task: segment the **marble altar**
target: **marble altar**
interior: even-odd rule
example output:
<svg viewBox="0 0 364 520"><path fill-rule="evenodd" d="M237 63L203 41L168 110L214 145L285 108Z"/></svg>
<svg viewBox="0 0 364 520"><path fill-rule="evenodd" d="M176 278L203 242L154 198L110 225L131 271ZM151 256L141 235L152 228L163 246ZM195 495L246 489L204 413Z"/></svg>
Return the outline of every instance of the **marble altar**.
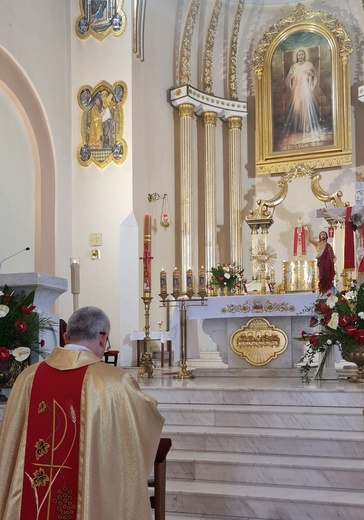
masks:
<svg viewBox="0 0 364 520"><path fill-rule="evenodd" d="M261 367L251 365L246 360L242 359L230 348L229 341L232 334L242 326L247 324L250 319L256 317L263 317L276 327L284 331L288 338L288 347L276 359L272 359L268 364L264 365L264 369L293 368L295 364L299 362L303 352L303 342L294 338L300 338L303 330L309 331L309 317L312 313L312 306L318 295L311 292L303 292L301 293L279 294L253 294L234 296L208 297L204 305L187 305L187 326L189 327L191 320L202 320L202 329L217 345L223 362L227 364L229 368L253 368L258 371ZM171 331L171 337L178 338L178 317L176 312L172 318ZM191 354L188 330L187 331L188 358Z"/></svg>

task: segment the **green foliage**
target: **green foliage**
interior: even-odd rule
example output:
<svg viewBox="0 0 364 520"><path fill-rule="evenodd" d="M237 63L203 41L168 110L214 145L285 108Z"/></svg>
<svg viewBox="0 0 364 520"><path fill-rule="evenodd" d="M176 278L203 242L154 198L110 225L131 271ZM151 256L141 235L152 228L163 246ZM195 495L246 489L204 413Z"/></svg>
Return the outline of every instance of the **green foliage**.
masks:
<svg viewBox="0 0 364 520"><path fill-rule="evenodd" d="M33 305L35 293L34 290L27 294L24 291L16 292L6 285L0 292L0 347L5 347L11 351L18 347L23 346L29 347L33 350L39 351L39 331L49 328L52 328L51 323L49 318L43 318L38 312L34 312L35 306Z"/></svg>

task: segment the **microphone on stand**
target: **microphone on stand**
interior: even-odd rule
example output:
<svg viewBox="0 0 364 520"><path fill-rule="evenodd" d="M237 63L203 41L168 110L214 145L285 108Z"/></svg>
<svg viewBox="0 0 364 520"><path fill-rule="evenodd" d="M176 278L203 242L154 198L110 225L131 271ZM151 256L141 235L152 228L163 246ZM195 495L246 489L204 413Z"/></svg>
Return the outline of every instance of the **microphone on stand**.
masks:
<svg viewBox="0 0 364 520"><path fill-rule="evenodd" d="M13 254L8 257L4 258L0 263L0 270L1 270L3 262L6 260L7 260L21 253L21 252L30 250L30 247L25 247L27 248L20 250L22 251L18 251L18 252Z"/></svg>

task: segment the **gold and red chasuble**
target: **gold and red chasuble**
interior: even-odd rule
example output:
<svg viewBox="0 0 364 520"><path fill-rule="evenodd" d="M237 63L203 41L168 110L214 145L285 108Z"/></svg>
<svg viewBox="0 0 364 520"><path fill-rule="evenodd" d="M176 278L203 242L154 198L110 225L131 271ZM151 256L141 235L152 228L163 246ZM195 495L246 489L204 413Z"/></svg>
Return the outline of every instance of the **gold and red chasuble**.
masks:
<svg viewBox="0 0 364 520"><path fill-rule="evenodd" d="M23 484L21 513L20 520L75 520L77 512L78 471L79 457L80 415L80 405L82 386L87 366L70 370L57 370L42 362L37 369L33 382L29 410Z"/></svg>

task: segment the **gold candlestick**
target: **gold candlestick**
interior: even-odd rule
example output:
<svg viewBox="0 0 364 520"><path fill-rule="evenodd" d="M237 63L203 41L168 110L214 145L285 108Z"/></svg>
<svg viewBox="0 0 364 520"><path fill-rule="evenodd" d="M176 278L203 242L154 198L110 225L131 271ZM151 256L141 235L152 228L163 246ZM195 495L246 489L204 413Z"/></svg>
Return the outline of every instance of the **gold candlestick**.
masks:
<svg viewBox="0 0 364 520"><path fill-rule="evenodd" d="M173 376L173 379L191 379L195 378L192 372L187 370L187 313L186 302L183 298L180 301L180 369L179 373Z"/></svg>
<svg viewBox="0 0 364 520"><path fill-rule="evenodd" d="M150 333L150 305L153 298L149 296L144 295L142 298L144 304L145 310L145 324L144 351L141 356L140 363L140 367L138 373L141 378L146 372L148 374L148 378L153 378L153 364L152 359L150 353L150 340L151 342Z"/></svg>

